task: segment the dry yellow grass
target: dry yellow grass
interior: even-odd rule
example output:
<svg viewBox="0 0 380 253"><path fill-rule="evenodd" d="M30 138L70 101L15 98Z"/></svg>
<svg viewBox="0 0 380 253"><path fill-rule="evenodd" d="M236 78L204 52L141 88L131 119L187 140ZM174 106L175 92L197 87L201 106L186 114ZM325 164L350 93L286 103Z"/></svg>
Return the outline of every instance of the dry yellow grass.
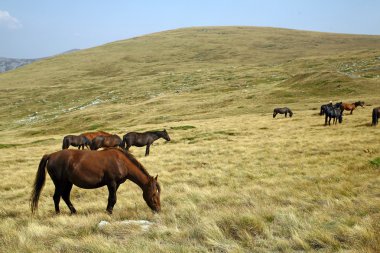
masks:
<svg viewBox="0 0 380 253"><path fill-rule="evenodd" d="M74 188L72 192L73 202L78 211L78 215L70 216L67 207L63 206L63 214L56 217L52 200L53 186L49 177L42 194L38 216L31 217L28 204L28 198L39 160L43 154L60 148L60 136L46 136L47 143L26 144L2 149L1 161L3 180L1 187L1 247L7 251L64 252L186 252L203 251L246 252L313 250L379 252L379 232L380 186L379 169L369 163L380 151L378 130L369 126L370 108L359 109L344 118L344 124L330 127L323 126L323 117L317 116L315 110L296 111L293 118L274 118L269 114L250 114L205 120L198 120L162 125L146 125L141 127L152 128L167 127L173 142L167 143L160 141L152 147L151 156L143 157L144 149L132 148L133 152L152 174L158 174L162 185L162 212L158 215L153 215L142 199L140 189L131 182L123 183L118 192L118 200L112 217L104 213L107 195L106 189L88 190ZM156 223L150 231L144 233L137 228L130 228L114 225L104 230L96 228L100 220L114 222L124 219L148 219ZM34 138L25 138L22 143L30 143ZM187 129L179 126L194 126Z"/></svg>
<svg viewBox="0 0 380 253"><path fill-rule="evenodd" d="M380 252L380 167L369 162L379 157L380 143L379 127L370 127L372 106L380 106L379 93L380 37L325 34L276 29L240 27L177 29L176 30L113 43L96 48L49 59L0 75L0 170L2 177L0 185L0 251L7 252L293 252L297 251L346 252ZM32 217L29 207L29 196L39 161L43 155L60 149L63 136L94 130L106 130L121 135L129 131L141 131L167 128L172 142L157 141L151 148L150 157L144 157L144 148L131 147L131 151L153 176L158 174L162 187L160 214L154 216L143 200L141 190L129 181L120 186L113 216L105 212L108 194L106 188L86 190L73 187L71 199L79 214L71 216L66 206L61 201L61 215L55 215L52 197L53 185L49 177L42 192L38 214ZM345 115L341 125L324 126L324 118L318 115L320 105L330 100L352 102L360 99L372 105L356 109L353 115ZM149 231L143 231L135 226L123 226L116 223L125 219L146 219L155 223ZM293 118L272 117L272 108L287 105L295 112ZM112 224L100 230L97 225L102 219Z"/></svg>

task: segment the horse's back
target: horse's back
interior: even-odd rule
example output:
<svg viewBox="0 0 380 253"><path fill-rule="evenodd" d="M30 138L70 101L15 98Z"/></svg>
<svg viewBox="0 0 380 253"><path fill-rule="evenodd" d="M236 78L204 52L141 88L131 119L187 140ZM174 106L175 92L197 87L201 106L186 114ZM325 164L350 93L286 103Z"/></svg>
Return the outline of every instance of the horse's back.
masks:
<svg viewBox="0 0 380 253"><path fill-rule="evenodd" d="M134 142L140 135L141 137L141 133L135 132L129 132L123 136L123 139L128 142Z"/></svg>
<svg viewBox="0 0 380 253"><path fill-rule="evenodd" d="M103 131L100 131L96 132L86 132L81 134L81 136L85 136L89 141L91 141L98 136L109 136L113 134L111 134Z"/></svg>
<svg viewBox="0 0 380 253"><path fill-rule="evenodd" d="M65 149L51 154L48 164L48 170L51 177L67 177L67 179L75 185L82 188L96 188L105 185L104 178L108 178L113 174L117 175L118 165L120 160L124 158L119 153L120 151L115 150L93 151L85 150Z"/></svg>
<svg viewBox="0 0 380 253"><path fill-rule="evenodd" d="M275 107L274 112L282 114L286 112L291 112L291 110L287 107L283 107L281 108L276 108Z"/></svg>

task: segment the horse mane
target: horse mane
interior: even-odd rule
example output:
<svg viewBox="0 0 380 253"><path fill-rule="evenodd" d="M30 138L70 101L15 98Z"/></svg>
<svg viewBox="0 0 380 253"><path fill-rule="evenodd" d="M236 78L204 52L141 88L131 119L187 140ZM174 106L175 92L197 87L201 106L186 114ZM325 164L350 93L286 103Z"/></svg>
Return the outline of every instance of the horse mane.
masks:
<svg viewBox="0 0 380 253"><path fill-rule="evenodd" d="M123 153L128 159L146 175L149 177L151 177L147 170L144 167L129 151L121 149L122 148L113 148L117 150L118 150L118 151Z"/></svg>
<svg viewBox="0 0 380 253"><path fill-rule="evenodd" d="M158 135L162 133L164 131L158 130L156 131L148 131L144 133L147 133L158 134Z"/></svg>

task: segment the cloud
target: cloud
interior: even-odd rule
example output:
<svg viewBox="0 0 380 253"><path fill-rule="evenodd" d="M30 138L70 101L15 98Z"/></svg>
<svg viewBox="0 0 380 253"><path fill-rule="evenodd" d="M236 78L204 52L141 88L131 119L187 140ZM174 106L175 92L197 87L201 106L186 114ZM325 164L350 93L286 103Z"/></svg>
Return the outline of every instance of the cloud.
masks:
<svg viewBox="0 0 380 253"><path fill-rule="evenodd" d="M7 28L11 29L15 29L22 28L22 25L20 21L16 18L10 15L9 12L0 10L0 26L4 26Z"/></svg>

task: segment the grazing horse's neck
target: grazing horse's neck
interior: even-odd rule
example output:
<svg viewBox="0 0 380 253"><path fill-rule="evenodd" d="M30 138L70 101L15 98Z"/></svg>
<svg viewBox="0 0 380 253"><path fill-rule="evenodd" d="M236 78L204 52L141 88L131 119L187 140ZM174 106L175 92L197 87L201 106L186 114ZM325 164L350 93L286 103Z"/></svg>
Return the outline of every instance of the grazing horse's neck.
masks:
<svg viewBox="0 0 380 253"><path fill-rule="evenodd" d="M134 168L132 174L130 169L127 178L136 184L144 191L146 185L149 181L149 176L144 174L140 169L136 168L135 170Z"/></svg>
<svg viewBox="0 0 380 253"><path fill-rule="evenodd" d="M132 167L131 165L128 169L128 173L127 178L136 184L144 191L145 187L145 186L149 181L149 175L148 175L145 173L139 168L134 164L132 162Z"/></svg>

